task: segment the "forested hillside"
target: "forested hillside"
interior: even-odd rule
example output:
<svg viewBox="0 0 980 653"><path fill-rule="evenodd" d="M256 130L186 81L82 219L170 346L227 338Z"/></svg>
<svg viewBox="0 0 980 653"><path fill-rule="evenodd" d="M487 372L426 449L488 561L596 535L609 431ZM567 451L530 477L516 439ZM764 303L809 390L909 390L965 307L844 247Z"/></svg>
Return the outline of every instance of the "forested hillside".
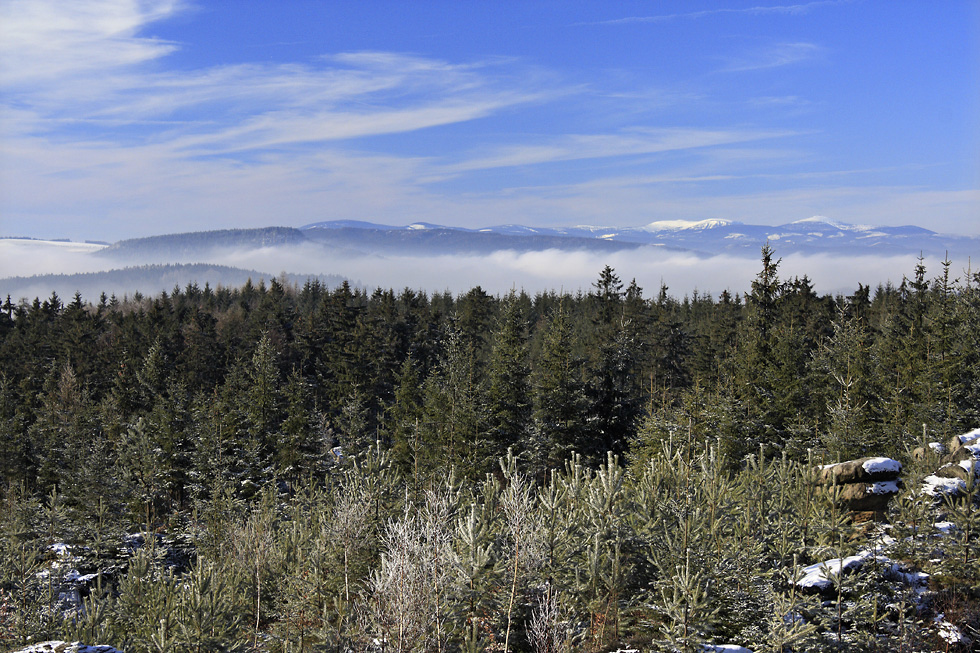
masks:
<svg viewBox="0 0 980 653"><path fill-rule="evenodd" d="M976 569L977 492L971 479L957 499L922 496L916 483L937 461L926 446L980 426L980 274L916 266L899 286L857 286L849 296L818 296L808 278L781 279L778 260L767 245L750 294L672 296L669 288L643 289L606 267L588 292L490 295L477 287L462 295L279 283L214 288L191 285L155 297L126 300L52 297L19 306L7 299L0 319L0 648L54 637L115 645L127 651L498 650L696 650L704 642L733 642L763 650L918 650L970 644L940 639L935 615L968 631L980 625L980 573ZM891 531L854 523L813 480L815 465L866 456L888 456L905 462L906 491L892 506ZM893 575L834 576L832 595L805 594L793 580L803 566L851 554L886 534L900 550ZM939 546L932 525L944 518L956 527ZM930 572L927 589L899 575Z"/></svg>

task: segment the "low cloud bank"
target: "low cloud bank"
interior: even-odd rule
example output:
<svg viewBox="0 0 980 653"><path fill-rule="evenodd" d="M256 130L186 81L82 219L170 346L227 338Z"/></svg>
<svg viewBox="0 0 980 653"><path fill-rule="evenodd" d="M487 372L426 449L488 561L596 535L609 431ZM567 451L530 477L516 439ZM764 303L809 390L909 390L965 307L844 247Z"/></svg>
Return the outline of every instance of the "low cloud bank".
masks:
<svg viewBox="0 0 980 653"><path fill-rule="evenodd" d="M430 292L447 291L458 294L479 285L488 292L501 295L513 288L531 293L550 290L571 292L588 291L605 265L611 265L626 284L634 278L647 297L656 296L662 283L667 285L669 294L678 298L697 292L717 296L724 290L734 293L746 293L761 268L761 257L717 256L704 258L689 254L644 248L613 253L598 253L583 251L547 250L531 252L499 251L487 255L389 256L335 254L326 256L312 248L300 247L225 254L216 261L223 264L275 272L282 271L306 274L339 274L368 288L418 289ZM851 294L860 283L873 287L890 282L898 286L904 277L913 275L917 259L913 256L846 257L822 254L783 256L779 266L779 277L785 280L806 275L819 294ZM928 257L925 261L928 278L934 278L941 273L941 260ZM953 260L952 276L964 279L967 262Z"/></svg>
<svg viewBox="0 0 980 653"><path fill-rule="evenodd" d="M331 251L314 244L221 252L180 262L216 264L259 271L271 278L283 272L301 275L340 275L361 286L441 292L463 293L478 285L492 294L504 294L512 288L533 294L542 291L588 292L604 265L612 266L625 284L634 278L646 297L654 297L664 283L670 295L679 299L696 291L717 298L724 289L734 294L747 292L761 268L761 257L721 256L702 258L690 254L647 248L609 253L555 250L528 252L502 251L478 255L377 255ZM890 282L898 286L904 277L912 277L917 260L914 256L847 257L821 254L783 256L778 268L780 279L808 276L818 294L851 294L860 283L873 287ZM124 266L93 253L98 247L91 245L0 240L0 278L103 271ZM928 258L924 260L930 280L942 272L939 258ZM968 261L953 260L952 277L965 279ZM37 297L51 294L39 284L30 285ZM149 259L146 263L166 263ZM7 292L0 283L0 292Z"/></svg>

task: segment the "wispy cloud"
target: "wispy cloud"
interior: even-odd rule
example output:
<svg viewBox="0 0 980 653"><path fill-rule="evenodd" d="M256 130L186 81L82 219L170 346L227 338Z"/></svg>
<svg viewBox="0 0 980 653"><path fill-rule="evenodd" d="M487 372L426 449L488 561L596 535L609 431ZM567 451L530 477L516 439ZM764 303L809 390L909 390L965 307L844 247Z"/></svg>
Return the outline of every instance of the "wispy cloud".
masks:
<svg viewBox="0 0 980 653"><path fill-rule="evenodd" d="M813 59L821 55L824 51L822 47L812 43L802 42L778 43L752 53L735 58L726 65L722 70L730 72L750 71L767 69L790 65Z"/></svg>
<svg viewBox="0 0 980 653"><path fill-rule="evenodd" d="M635 129L626 133L614 134L570 135L537 145L510 146L497 149L487 155L468 158L462 162L443 167L442 172L450 174L459 172L587 159L630 156L696 149L790 136L796 133L788 130L751 130L669 129Z"/></svg>
<svg viewBox="0 0 980 653"><path fill-rule="evenodd" d="M171 53L176 46L160 40L138 36L140 30L148 24L176 14L184 5L176 0L149 2L142 0L102 0L91 2L48 2L32 0L9 0L0 6L0 83L7 87L36 86L74 75L85 75L149 61Z"/></svg>
<svg viewBox="0 0 980 653"><path fill-rule="evenodd" d="M693 20L722 15L740 14L745 15L765 15L770 14L793 15L800 15L805 14L819 7L844 4L849 0L820 0L812 2L788 5L758 6L740 8L724 7L699 11L641 16L632 16L592 23L596 25L621 25L641 23L663 23L678 20Z"/></svg>
<svg viewBox="0 0 980 653"><path fill-rule="evenodd" d="M548 225L575 223L642 224L658 219L725 217L750 221L786 221L819 213L850 222L916 222L925 214L975 224L977 193L904 188L812 168L813 151L800 141L801 130L766 127L769 118L806 104L807 98L795 95L757 99L771 110L712 113L707 85L685 84L679 89L624 77L585 84L513 59L493 58L464 62L378 51L331 54L303 62L247 63L174 70L167 60L178 44L145 37L154 21L178 15L187 5L173 0L100 0L66 3L55 0L0 0L0 216L31 223L36 235L108 239L205 228L264 226L353 218L400 224L417 220L471 226L508 222ZM822 54L819 46L795 40L729 62L729 71L791 65ZM829 3L815 2L737 10L799 14ZM699 18L732 10L712 10L673 17ZM453 129L464 123L490 125L490 129ZM551 121L551 111L575 118ZM651 112L667 103L673 112Z"/></svg>

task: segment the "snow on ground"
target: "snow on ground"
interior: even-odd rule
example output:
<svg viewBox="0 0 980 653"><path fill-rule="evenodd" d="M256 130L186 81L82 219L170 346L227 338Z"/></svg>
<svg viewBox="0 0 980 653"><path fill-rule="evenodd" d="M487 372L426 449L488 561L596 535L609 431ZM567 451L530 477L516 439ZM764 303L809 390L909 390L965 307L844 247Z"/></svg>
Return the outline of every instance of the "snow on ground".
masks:
<svg viewBox="0 0 980 653"><path fill-rule="evenodd" d="M11 652L14 653L123 653L114 647L103 645L86 645L79 642L68 643L63 641L49 641L27 646L29 647Z"/></svg>
<svg viewBox="0 0 980 653"><path fill-rule="evenodd" d="M949 644L956 645L969 645L971 642L970 638L966 637L958 627L944 619L944 614L940 614L935 617L935 622L938 628L938 633L940 637Z"/></svg>
<svg viewBox="0 0 980 653"><path fill-rule="evenodd" d="M741 646L729 644L725 644L721 645L704 645L702 650L708 653L753 653L751 650Z"/></svg>

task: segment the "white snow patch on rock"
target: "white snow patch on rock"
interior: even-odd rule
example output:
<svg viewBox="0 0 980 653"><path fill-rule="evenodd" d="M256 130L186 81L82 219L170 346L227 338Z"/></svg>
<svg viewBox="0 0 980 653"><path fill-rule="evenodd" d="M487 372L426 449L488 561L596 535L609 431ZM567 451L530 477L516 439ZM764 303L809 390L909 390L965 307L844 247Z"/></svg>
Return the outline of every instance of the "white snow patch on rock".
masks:
<svg viewBox="0 0 980 653"><path fill-rule="evenodd" d="M805 588L813 588L821 590L829 588L833 583L831 575L855 569L861 566L872 554L867 551L863 551L858 554L840 559L834 559L808 566L803 569L803 577L796 585Z"/></svg>
<svg viewBox="0 0 980 653"><path fill-rule="evenodd" d="M931 496L938 496L942 494L954 494L965 490L966 485L963 480L956 478L946 478L933 475L929 475L923 481L923 486L922 493Z"/></svg>
<svg viewBox="0 0 980 653"><path fill-rule="evenodd" d="M891 458L879 457L871 458L864 462L862 466L865 471L869 473L884 473L888 472L895 473L899 473L903 470L900 462Z"/></svg>
<svg viewBox="0 0 980 653"><path fill-rule="evenodd" d="M962 435L958 436L961 443L965 445L972 443L980 443L980 428L971 431Z"/></svg>
<svg viewBox="0 0 980 653"><path fill-rule="evenodd" d="M870 485L867 489L867 494L898 494L900 490L897 481L884 481L880 482L876 482Z"/></svg>

